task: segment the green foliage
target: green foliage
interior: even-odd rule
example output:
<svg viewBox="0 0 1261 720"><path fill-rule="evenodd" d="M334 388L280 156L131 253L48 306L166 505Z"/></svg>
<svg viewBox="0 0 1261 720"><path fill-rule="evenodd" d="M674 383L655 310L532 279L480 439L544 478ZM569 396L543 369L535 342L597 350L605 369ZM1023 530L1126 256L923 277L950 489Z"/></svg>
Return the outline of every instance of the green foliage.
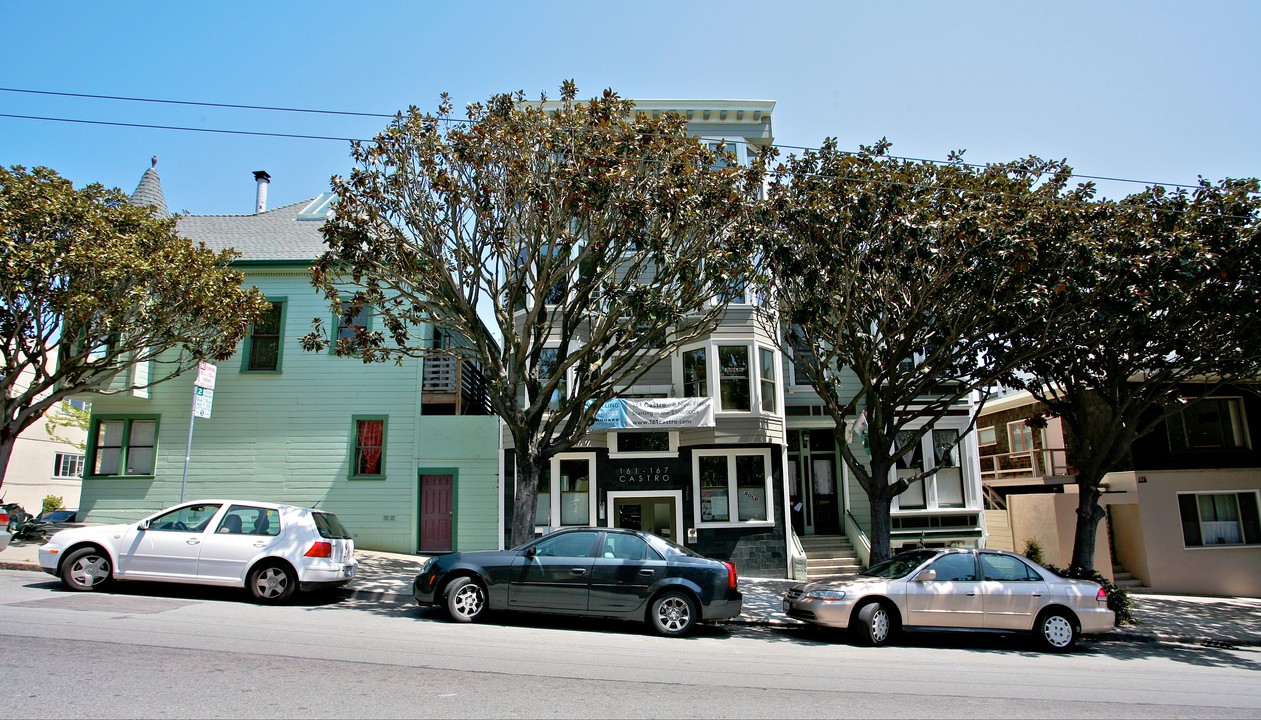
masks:
<svg viewBox="0 0 1261 720"><path fill-rule="evenodd" d="M49 512L64 509L63 498L59 496L49 495L42 500L42 512Z"/></svg>
<svg viewBox="0 0 1261 720"><path fill-rule="evenodd" d="M1021 553L1030 560L1040 565L1045 565L1043 549L1040 543L1035 538L1030 538L1025 541L1024 548Z"/></svg>
<svg viewBox="0 0 1261 720"><path fill-rule="evenodd" d="M1099 584L1107 595L1107 606L1114 611L1117 625L1126 625L1137 624L1132 609L1132 601L1128 590L1117 586L1094 569L1087 569L1075 568L1061 569L1051 565L1043 565L1050 571L1065 578L1090 580Z"/></svg>
<svg viewBox="0 0 1261 720"><path fill-rule="evenodd" d="M90 409L75 407L64 401L59 405L49 410L45 417L45 430L52 441L71 445L82 451L86 449L86 441L64 437L59 434L59 430L63 428L82 431L86 435L90 422Z"/></svg>
<svg viewBox="0 0 1261 720"><path fill-rule="evenodd" d="M411 108L369 143L351 149L356 166L348 178L333 178L338 213L323 229L330 249L312 271L313 282L335 307L348 295L354 307L371 306L381 329L337 340L333 349L368 361L399 360L432 352L428 325L440 326L461 340L441 352L476 361L487 377L490 404L505 423L518 457L513 542L532 535L536 475L554 455L581 439L600 405L683 345L714 329L726 305L713 299L734 295L747 284L753 250L745 226L761 176L702 146L678 114L636 114L632 103L609 91L587 102L576 101L576 88L567 81L558 102L526 102L521 93L497 95L468 107L465 120L454 117L446 95L434 115ZM332 344L318 318L303 347L314 351Z"/></svg>
<svg viewBox="0 0 1261 720"><path fill-rule="evenodd" d="M68 397L92 393L124 392L166 381L205 359L228 358L266 302L259 290L241 288L242 275L230 269L234 252L215 253L176 234L175 218L158 218L147 208L132 206L124 193L95 184L78 189L49 168L0 167L0 347L6 349L0 358L0 484L14 437ZM143 377L128 371L143 363L151 370Z"/></svg>
<svg viewBox="0 0 1261 720"><path fill-rule="evenodd" d="M1046 324L1063 256L1050 248L1065 240L1072 225L1068 201L1089 193L1067 189L1068 167L1034 158L981 168L957 162L940 164L889 157L885 140L859 153L844 153L831 138L820 149L788 157L770 187L762 246L779 306L771 319L788 352L808 351L815 361L803 367L842 437L849 423L862 414L870 458L857 456L848 443L839 445L845 462L870 499L873 563L889 555L890 505L894 497L932 470L890 482L895 458L910 452L934 426L1022 359L1053 350L1043 342L1014 342L1021 333L1034 334Z"/></svg>
<svg viewBox="0 0 1261 720"><path fill-rule="evenodd" d="M1020 362L1005 382L1027 388L1067 425L1075 441L1073 458L1080 499L1072 567L1092 568L1097 524L1104 514L1098 503L1103 476L1127 462L1134 440L1154 430L1165 417L1232 380L1253 381L1261 368L1261 256L1261 198L1257 179L1202 181L1194 190L1170 192L1156 186L1117 202L1097 201L1082 210L1073 241L1062 246L1065 270L1054 294L1046 326L1026 336L1023 342L1047 342L1065 351Z"/></svg>

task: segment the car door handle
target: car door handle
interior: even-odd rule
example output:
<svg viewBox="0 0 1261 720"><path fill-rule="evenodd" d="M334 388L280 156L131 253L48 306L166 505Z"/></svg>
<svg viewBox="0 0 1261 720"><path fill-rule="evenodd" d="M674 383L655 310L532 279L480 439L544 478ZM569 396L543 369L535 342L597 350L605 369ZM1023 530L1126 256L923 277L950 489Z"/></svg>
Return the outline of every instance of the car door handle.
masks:
<svg viewBox="0 0 1261 720"><path fill-rule="evenodd" d="M969 592L965 595L971 597L976 595L976 593L974 592Z"/></svg>
<svg viewBox="0 0 1261 720"><path fill-rule="evenodd" d="M585 568L572 568L570 572L573 575L578 576L585 575L587 571Z"/></svg>
<svg viewBox="0 0 1261 720"><path fill-rule="evenodd" d="M186 544L190 545L196 545L200 543L200 540L197 538L186 538Z"/></svg>
<svg viewBox="0 0 1261 720"><path fill-rule="evenodd" d="M651 576L655 574L655 570L651 569L642 569L639 571L639 575L644 576Z"/></svg>
<svg viewBox="0 0 1261 720"><path fill-rule="evenodd" d="M1039 593L1036 592L1032 594L1032 597L1041 597L1042 595L1043 594Z"/></svg>
<svg viewBox="0 0 1261 720"><path fill-rule="evenodd" d="M254 547L262 548L267 546L269 543L266 541L259 541L254 543L253 542Z"/></svg>

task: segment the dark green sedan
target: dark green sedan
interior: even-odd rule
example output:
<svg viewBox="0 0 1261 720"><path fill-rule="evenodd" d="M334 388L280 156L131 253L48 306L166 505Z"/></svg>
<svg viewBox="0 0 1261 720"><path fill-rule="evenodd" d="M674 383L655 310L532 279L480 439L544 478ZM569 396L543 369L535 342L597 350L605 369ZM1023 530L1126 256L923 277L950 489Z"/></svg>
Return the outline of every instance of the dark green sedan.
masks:
<svg viewBox="0 0 1261 720"><path fill-rule="evenodd" d="M414 581L413 594L420 606L439 605L457 622L475 622L488 611L504 610L646 621L659 635L684 636L700 622L732 618L741 613L742 596L737 587L737 572L734 563L705 558L687 548L650 533L614 528L571 528L552 533L511 550L456 553L431 558Z"/></svg>

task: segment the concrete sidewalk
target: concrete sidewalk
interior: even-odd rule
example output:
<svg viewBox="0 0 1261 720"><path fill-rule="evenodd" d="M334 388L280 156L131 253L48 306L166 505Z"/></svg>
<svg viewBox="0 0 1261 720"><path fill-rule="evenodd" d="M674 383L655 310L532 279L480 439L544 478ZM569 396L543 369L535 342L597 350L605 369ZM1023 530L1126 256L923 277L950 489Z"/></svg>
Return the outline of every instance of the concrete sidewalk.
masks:
<svg viewBox="0 0 1261 720"><path fill-rule="evenodd" d="M1228 646L1261 646L1261 599L1166 595L1140 591L1131 594L1136 625L1123 626L1109 633L1092 636L1095 641L1166 642ZM407 604L412 602L411 584L426 560L425 556L356 550L360 565L358 575L345 589L354 599ZM781 613L782 597L795 581L741 577L739 586L744 598L742 615L727 622L734 624L789 626L803 624ZM38 563L38 543L14 543L0 553L0 568L41 572Z"/></svg>

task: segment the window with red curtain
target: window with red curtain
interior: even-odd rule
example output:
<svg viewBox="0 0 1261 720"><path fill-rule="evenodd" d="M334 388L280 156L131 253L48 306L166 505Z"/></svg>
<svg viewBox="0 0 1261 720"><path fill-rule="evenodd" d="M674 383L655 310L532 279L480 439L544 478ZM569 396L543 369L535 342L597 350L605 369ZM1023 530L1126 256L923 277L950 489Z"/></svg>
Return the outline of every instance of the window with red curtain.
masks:
<svg viewBox="0 0 1261 720"><path fill-rule="evenodd" d="M356 431L356 456L355 475L363 476L382 475L382 469L381 465L384 441L384 420L358 420Z"/></svg>

